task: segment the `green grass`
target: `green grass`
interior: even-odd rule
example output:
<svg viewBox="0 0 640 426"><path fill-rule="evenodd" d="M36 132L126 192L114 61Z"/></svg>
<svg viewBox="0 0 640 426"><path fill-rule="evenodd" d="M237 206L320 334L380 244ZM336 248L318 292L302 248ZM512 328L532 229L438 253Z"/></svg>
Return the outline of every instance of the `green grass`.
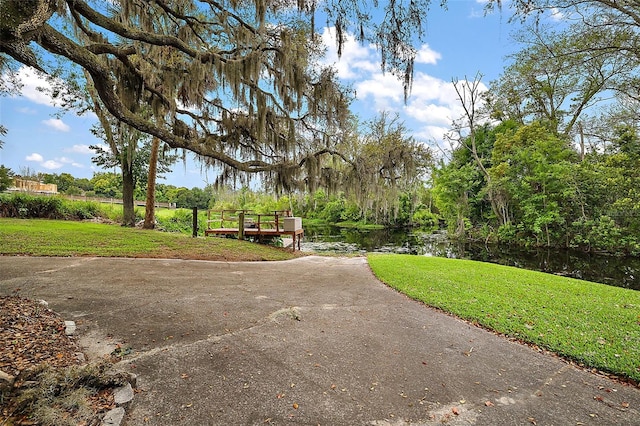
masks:
<svg viewBox="0 0 640 426"><path fill-rule="evenodd" d="M363 230L375 230L384 229L385 227L384 225L368 223L357 222L351 221L343 221L335 223L335 226L342 228L358 229Z"/></svg>
<svg viewBox="0 0 640 426"><path fill-rule="evenodd" d="M0 255L65 256L134 257L169 258L240 261L275 260L285 260L300 256L299 252L294 253L289 250L232 239L212 237L203 237L193 238L185 234L136 229L100 223L36 219L16 219L0 218Z"/></svg>
<svg viewBox="0 0 640 426"><path fill-rule="evenodd" d="M177 211L184 214L192 214L193 209L180 208L176 209L162 208L154 208L154 214L157 220L162 218L166 219L174 216ZM198 210L199 216L204 211L200 209ZM142 215L144 215L144 206L142 209ZM206 214L206 210L204 210L205 216Z"/></svg>
<svg viewBox="0 0 640 426"><path fill-rule="evenodd" d="M417 300L503 334L549 350L583 365L640 381L640 292L632 290L499 265L465 260L403 255L376 255L367 257L373 272L383 282Z"/></svg>

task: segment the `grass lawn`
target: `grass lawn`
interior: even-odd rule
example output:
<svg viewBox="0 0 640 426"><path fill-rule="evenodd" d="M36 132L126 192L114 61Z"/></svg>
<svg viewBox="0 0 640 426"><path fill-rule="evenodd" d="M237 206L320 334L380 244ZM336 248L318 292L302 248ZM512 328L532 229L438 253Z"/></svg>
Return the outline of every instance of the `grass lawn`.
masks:
<svg viewBox="0 0 640 426"><path fill-rule="evenodd" d="M136 257L239 261L285 260L300 256L299 252L294 253L290 250L232 239L212 237L203 237L193 238L184 234L128 228L117 225L87 222L34 219L18 219L0 218L0 255L67 256Z"/></svg>
<svg viewBox="0 0 640 426"><path fill-rule="evenodd" d="M474 261L404 255L384 255L372 254L367 258L375 275L390 286L417 300L503 334L557 353L580 364L640 381L640 292L621 288L510 267Z"/></svg>

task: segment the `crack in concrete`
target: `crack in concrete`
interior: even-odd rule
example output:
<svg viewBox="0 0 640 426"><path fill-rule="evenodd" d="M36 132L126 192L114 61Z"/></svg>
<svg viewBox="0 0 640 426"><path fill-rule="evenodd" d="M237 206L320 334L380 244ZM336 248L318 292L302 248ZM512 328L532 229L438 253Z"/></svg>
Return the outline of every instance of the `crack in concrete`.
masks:
<svg viewBox="0 0 640 426"><path fill-rule="evenodd" d="M77 258L78 262L52 269L40 271L35 272L36 275L41 274L45 274L58 272L65 269L73 268L81 266L86 263L89 262L93 261L97 259L96 257L85 257L81 258Z"/></svg>
<svg viewBox="0 0 640 426"><path fill-rule="evenodd" d="M148 358L160 353L167 352L174 349L177 350L189 349L204 343L209 343L218 344L228 337L233 337L266 325L273 322L278 323L279 318L288 318L291 320L300 321L301 317L298 307L286 307L275 311L265 317L246 327L241 328L224 333L210 336L206 338L187 343L177 343L165 346L154 348L141 352L136 351L136 355L122 360L117 364L128 364ZM207 350L207 354L211 355Z"/></svg>

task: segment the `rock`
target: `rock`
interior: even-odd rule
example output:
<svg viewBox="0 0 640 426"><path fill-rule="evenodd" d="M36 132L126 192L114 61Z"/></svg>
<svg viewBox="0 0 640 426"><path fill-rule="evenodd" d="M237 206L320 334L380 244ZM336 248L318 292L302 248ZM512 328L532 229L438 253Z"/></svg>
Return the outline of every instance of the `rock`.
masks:
<svg viewBox="0 0 640 426"><path fill-rule="evenodd" d="M42 299L38 300L38 303L46 307L50 306L49 305L48 302Z"/></svg>
<svg viewBox="0 0 640 426"><path fill-rule="evenodd" d="M117 407L107 412L103 418L100 426L119 426L124 418L125 413L125 409L121 407Z"/></svg>
<svg viewBox="0 0 640 426"><path fill-rule="evenodd" d="M134 397L134 393L131 384L127 383L126 385L115 389L114 394L114 401L118 407L126 404L130 402Z"/></svg>
<svg viewBox="0 0 640 426"><path fill-rule="evenodd" d="M129 377L129 382L133 388L137 387L137 375L133 373L128 373Z"/></svg>
<svg viewBox="0 0 640 426"><path fill-rule="evenodd" d="M76 330L76 325L74 321L64 321L65 325L65 334L69 336L74 334Z"/></svg>

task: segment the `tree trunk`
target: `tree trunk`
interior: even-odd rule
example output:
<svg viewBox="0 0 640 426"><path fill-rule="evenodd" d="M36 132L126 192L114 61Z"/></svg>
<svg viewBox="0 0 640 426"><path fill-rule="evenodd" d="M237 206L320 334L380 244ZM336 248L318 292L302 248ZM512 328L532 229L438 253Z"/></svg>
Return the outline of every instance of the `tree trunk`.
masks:
<svg viewBox="0 0 640 426"><path fill-rule="evenodd" d="M145 214L145 218L143 226L143 229L154 229L155 225L155 196L156 176L158 156L160 141L157 137L154 137L152 141L148 178Z"/></svg>
<svg viewBox="0 0 640 426"><path fill-rule="evenodd" d="M134 194L135 184L133 174L125 165L122 165L123 191L122 190L123 204L123 219L122 226L132 227L135 226L135 217Z"/></svg>

